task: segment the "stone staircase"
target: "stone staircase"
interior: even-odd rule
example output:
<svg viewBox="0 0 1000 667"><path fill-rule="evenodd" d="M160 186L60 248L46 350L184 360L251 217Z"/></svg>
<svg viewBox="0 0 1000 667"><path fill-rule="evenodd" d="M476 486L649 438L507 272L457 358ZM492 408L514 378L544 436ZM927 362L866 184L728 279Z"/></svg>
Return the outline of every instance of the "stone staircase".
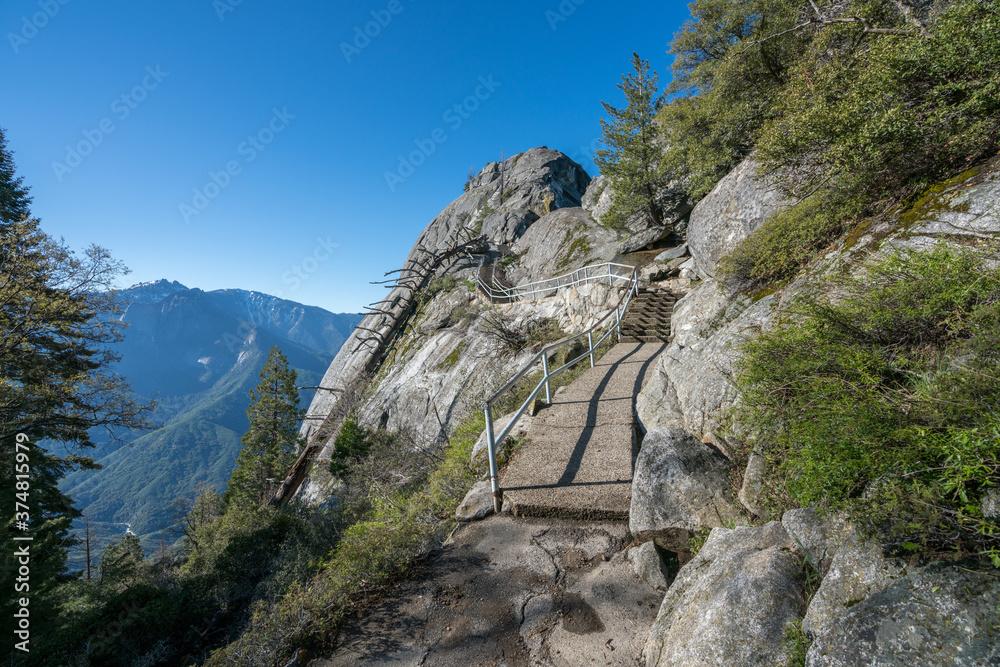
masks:
<svg viewBox="0 0 1000 667"><path fill-rule="evenodd" d="M676 298L671 292L664 290L640 288L637 296L628 310L622 323L622 335L621 342L668 342L670 335L670 322Z"/></svg>

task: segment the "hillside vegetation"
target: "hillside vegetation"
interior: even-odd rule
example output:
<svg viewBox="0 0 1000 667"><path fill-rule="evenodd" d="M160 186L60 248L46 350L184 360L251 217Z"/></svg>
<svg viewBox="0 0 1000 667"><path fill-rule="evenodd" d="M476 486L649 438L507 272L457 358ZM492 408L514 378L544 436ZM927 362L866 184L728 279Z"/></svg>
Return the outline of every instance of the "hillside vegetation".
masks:
<svg viewBox="0 0 1000 667"><path fill-rule="evenodd" d="M908 19L893 3L833 0L812 4L793 0L698 0L691 5L694 17L674 39L670 51L676 56L670 92L677 97L658 114L674 178L686 178L695 197L702 195L744 158L753 154L766 176L775 181L796 204L772 218L724 260L719 271L730 291L754 290L789 278L843 234L893 210L929 186L965 170L996 153L1000 136L1000 3L990 0L917 3Z"/></svg>

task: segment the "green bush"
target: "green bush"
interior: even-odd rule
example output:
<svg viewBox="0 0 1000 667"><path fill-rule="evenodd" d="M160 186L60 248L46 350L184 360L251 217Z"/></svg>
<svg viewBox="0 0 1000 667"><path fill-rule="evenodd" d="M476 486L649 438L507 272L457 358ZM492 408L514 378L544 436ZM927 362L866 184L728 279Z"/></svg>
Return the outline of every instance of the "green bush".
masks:
<svg viewBox="0 0 1000 667"><path fill-rule="evenodd" d="M935 182L995 154L1000 137L1000 0L958 0L929 25L929 38L913 31L905 35L885 35L872 40L868 48L858 51L851 40L862 36L860 25L823 32L797 64L777 101L774 117L763 125L755 146L766 169L783 173L793 189L800 193L823 188L839 201L862 198L875 212L894 207L896 203ZM854 3L868 7L878 3Z"/></svg>
<svg viewBox="0 0 1000 667"><path fill-rule="evenodd" d="M720 260L717 272L719 279L731 293L752 291L791 278L844 230L844 210L832 207L823 196L813 195L794 206L777 212L735 248Z"/></svg>
<svg viewBox="0 0 1000 667"><path fill-rule="evenodd" d="M857 230L873 217L888 215L921 191L996 154L1000 144L1000 12L1000 0L954 0L928 20L928 36L922 36L890 3L856 0L840 7L821 1L817 6L846 20L832 25L813 24L792 32L782 32L813 11L796 1L758 0L736 3L719 0L698 0L691 6L695 18L673 40L675 81L671 92L689 95L675 100L661 111L658 120L669 148L666 160L673 173L686 177L694 197L704 194L742 158L754 153L764 175L774 179L796 205L772 217L723 260L719 269L730 290L752 290L784 281L849 230ZM868 32L855 17L891 34Z"/></svg>
<svg viewBox="0 0 1000 667"><path fill-rule="evenodd" d="M812 505L846 510L865 531L878 536L899 553L918 553L929 557L946 552L992 554L996 562L1000 540L1000 524L983 516L981 500L1000 481L1000 271L987 268L987 251L939 246L925 253L896 251L853 276L841 279L826 292L838 295L839 302L805 299L797 315L744 345L735 377L744 399L734 412L735 422L749 427L748 442L766 451L778 475L770 494L774 509Z"/></svg>
<svg viewBox="0 0 1000 667"><path fill-rule="evenodd" d="M298 647L321 647L331 639L347 614L360 598L381 590L394 579L405 574L416 559L444 537L454 522L453 512L478 474L470 462L471 451L484 426L483 416L477 412L457 428L429 474L418 483L404 488L393 502L374 502L365 516L348 528L307 586L294 584L275 604L256 604L246 631L235 642L213 654L206 665L245 665L278 664L277 656L289 655Z"/></svg>
<svg viewBox="0 0 1000 667"><path fill-rule="evenodd" d="M329 470L333 476L339 478L345 476L349 470L351 462L365 455L371 447L371 430L358 424L354 416L350 415L344 421L340 431L334 441L334 449L330 457Z"/></svg>

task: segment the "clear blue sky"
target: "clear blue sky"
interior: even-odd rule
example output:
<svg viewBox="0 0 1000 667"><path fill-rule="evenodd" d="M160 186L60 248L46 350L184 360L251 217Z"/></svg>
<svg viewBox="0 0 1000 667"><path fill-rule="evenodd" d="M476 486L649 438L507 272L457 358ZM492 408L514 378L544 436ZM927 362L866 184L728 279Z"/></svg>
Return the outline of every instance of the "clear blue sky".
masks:
<svg viewBox="0 0 1000 667"><path fill-rule="evenodd" d="M541 144L563 151L594 173L592 154L600 134L601 100L624 104L617 87L634 51L649 60L665 84L670 61L666 46L687 15L685 3L594 0L489 3L390 1L265 3L259 0L191 0L180 3L67 0L5 0L0 7L0 121L44 229L79 249L96 242L133 269L125 284L166 278L207 290L232 287L262 291L339 312L356 311L385 292L367 283L398 267L418 234L441 209L461 193L468 170ZM399 157L415 152L421 139L425 156L413 173L390 188L384 173L399 171Z"/></svg>

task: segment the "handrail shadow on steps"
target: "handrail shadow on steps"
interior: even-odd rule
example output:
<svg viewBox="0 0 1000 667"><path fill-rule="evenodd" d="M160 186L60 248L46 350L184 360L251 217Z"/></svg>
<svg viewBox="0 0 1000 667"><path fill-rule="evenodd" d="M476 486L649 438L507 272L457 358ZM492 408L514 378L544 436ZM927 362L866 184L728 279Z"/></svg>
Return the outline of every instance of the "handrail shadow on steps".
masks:
<svg viewBox="0 0 1000 667"><path fill-rule="evenodd" d="M499 515L502 505L502 492L499 487L497 457L497 447L510 433L520 418L544 387L546 404L551 404L550 379L589 356L591 367L595 366L594 350L615 333L620 341L623 316L633 297L638 294L638 275L635 267L627 266L631 271L626 292L621 296L614 310L610 311L587 330L543 347L531 360L502 387L484 402L483 407L485 416L490 479L493 497L494 511ZM501 432L495 435L492 410L494 403L530 370L541 360L543 377ZM548 367L549 353L584 336L588 338L588 350L551 372ZM610 281L627 278L613 274L612 267L622 267L627 265L607 263L607 274L596 274L596 270L606 265L588 266L566 275L540 282L544 283L579 274L579 280L561 285L562 286L606 278ZM594 343L594 333L602 329L613 313L615 318L613 323L608 322L608 330ZM534 293L551 290L536 288L527 291ZM531 287L540 283L532 283L524 287ZM595 269L595 274L590 274L591 269Z"/></svg>

